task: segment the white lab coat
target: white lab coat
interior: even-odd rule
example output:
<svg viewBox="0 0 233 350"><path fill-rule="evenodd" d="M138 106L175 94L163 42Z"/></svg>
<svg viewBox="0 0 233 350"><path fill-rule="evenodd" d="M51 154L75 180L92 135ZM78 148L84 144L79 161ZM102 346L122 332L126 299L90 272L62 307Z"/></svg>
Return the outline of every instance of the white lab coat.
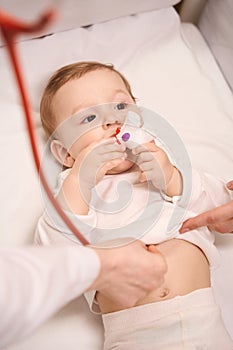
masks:
<svg viewBox="0 0 233 350"><path fill-rule="evenodd" d="M92 283L98 275L100 268L100 261L97 255L92 249L81 246L63 247L32 247L0 248L0 349L26 336L67 303L84 292Z"/></svg>

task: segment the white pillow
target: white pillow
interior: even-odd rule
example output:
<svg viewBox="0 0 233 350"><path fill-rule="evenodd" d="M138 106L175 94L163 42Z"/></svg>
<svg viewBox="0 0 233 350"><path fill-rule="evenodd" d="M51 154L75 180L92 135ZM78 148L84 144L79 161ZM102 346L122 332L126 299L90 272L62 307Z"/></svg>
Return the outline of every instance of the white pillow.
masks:
<svg viewBox="0 0 233 350"><path fill-rule="evenodd" d="M40 33L35 33L20 37L18 40L28 39L73 28L90 25L117 18L146 11L150 11L170 7L182 0L120 0L116 1L102 0L84 0L53 0L48 4L48 0L42 0L38 1L34 0L29 1L27 0L1 0L0 7L18 18L29 22L38 19L38 16L46 9L51 6L56 9L58 18ZM0 37L0 45L3 44Z"/></svg>

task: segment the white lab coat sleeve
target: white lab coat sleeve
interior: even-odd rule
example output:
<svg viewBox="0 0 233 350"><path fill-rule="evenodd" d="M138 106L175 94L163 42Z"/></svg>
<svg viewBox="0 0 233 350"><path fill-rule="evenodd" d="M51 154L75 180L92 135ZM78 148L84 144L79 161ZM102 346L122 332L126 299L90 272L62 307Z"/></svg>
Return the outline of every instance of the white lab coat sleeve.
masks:
<svg viewBox="0 0 233 350"><path fill-rule="evenodd" d="M95 251L88 247L78 246L48 247L32 247L0 248L0 349L26 336L67 303L81 294L86 291L96 278L100 270L100 261Z"/></svg>

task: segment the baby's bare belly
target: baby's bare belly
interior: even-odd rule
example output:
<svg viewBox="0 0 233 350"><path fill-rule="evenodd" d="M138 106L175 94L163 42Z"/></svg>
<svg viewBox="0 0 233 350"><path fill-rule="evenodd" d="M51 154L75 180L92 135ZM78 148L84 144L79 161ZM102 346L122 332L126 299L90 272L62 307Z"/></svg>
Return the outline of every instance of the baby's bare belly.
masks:
<svg viewBox="0 0 233 350"><path fill-rule="evenodd" d="M208 261L202 251L196 246L186 241L178 239L173 239L156 245L157 249L163 254L167 262L168 268L163 285L149 293L146 297L135 305L141 305L164 300L172 298L178 295L184 295L201 288L206 288L210 286L210 273ZM97 297L98 302L103 313L107 313L121 310L122 308L98 292Z"/></svg>

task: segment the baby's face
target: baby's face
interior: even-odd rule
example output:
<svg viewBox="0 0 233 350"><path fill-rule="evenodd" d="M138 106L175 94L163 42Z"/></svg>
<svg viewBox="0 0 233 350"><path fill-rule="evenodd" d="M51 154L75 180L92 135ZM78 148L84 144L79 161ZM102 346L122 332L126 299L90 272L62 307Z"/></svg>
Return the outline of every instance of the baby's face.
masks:
<svg viewBox="0 0 233 350"><path fill-rule="evenodd" d="M58 136L74 160L81 151L92 143L107 139L113 136L116 132L116 128L120 126L123 121L116 117L116 112L114 115L114 110L123 115L126 104L133 104L134 102L120 76L116 73L107 69L101 69L87 73L80 78L69 81L58 90L55 95L52 102L52 107L53 111L56 116L56 123L59 131ZM112 169L111 173L119 173L128 169L133 165L129 160L123 160L121 164L116 168Z"/></svg>

